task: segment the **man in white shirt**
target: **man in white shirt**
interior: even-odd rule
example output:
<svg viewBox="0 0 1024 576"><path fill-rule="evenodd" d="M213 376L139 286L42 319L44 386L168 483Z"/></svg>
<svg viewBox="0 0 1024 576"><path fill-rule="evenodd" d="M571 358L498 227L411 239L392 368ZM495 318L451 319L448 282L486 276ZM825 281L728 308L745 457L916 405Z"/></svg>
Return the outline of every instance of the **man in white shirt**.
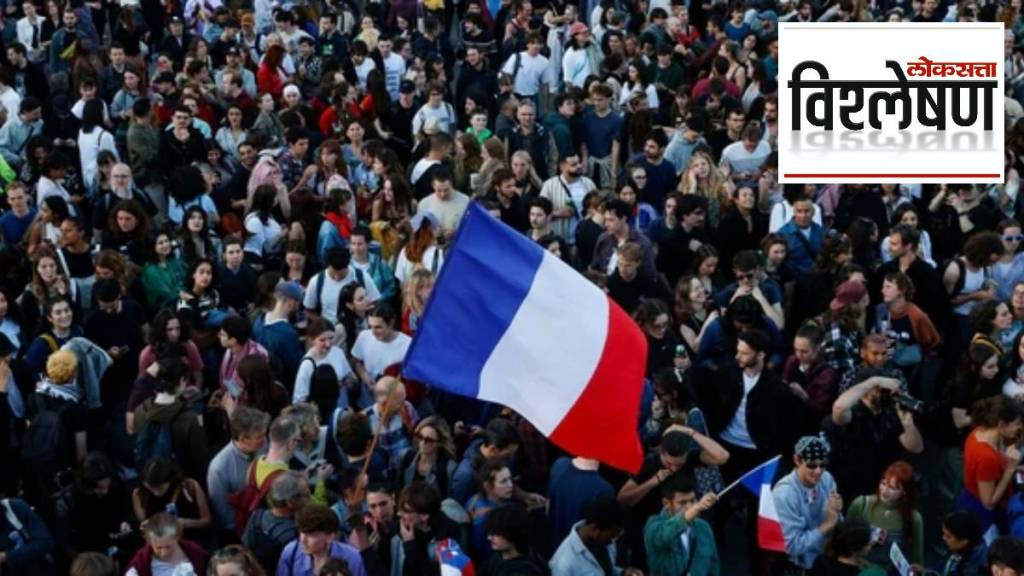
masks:
<svg viewBox="0 0 1024 576"><path fill-rule="evenodd" d="M9 120L17 117L20 110L21 97L11 84L11 77L10 72L5 69L0 75L0 103L6 111L6 119Z"/></svg>
<svg viewBox="0 0 1024 576"><path fill-rule="evenodd" d="M352 350L352 355L356 372L363 383L371 388L387 368L403 361L411 340L409 336L394 329L396 317L395 311L388 304L379 304L368 315L369 329L362 331L357 338Z"/></svg>
<svg viewBox="0 0 1024 576"><path fill-rule="evenodd" d="M367 293L367 298L374 302L380 299L380 293L372 278L361 270L351 266L351 254L347 247L335 247L327 250L325 257L327 267L311 279L304 296L303 305L308 312L319 315L334 324L339 321L340 294L344 286L356 282L363 286Z"/></svg>
<svg viewBox="0 0 1024 576"><path fill-rule="evenodd" d="M393 46L393 42L391 38L381 37L378 42L378 48L384 68L385 80L388 93L392 102L397 101L399 96L399 89L401 81L407 69L406 62L402 57L392 51Z"/></svg>
<svg viewBox="0 0 1024 576"><path fill-rule="evenodd" d="M446 240L450 240L454 235L456 229L469 204L469 196L452 188L452 174L446 169L441 169L434 172L432 181L433 193L420 201L417 208L418 215L429 211L437 217L440 223L440 236Z"/></svg>
<svg viewBox="0 0 1024 576"><path fill-rule="evenodd" d="M367 84L367 80L369 72L377 68L374 60L368 57L368 49L366 44L362 40L357 40L353 42L351 49L351 55L357 81L357 85L360 90L366 90Z"/></svg>
<svg viewBox="0 0 1024 576"><path fill-rule="evenodd" d="M511 77L513 81L513 91L519 99L531 99L538 105L546 99L553 81L549 59L540 53L543 43L541 36L537 33L531 33L527 38L527 50L514 54L507 60L501 70L501 74Z"/></svg>
<svg viewBox="0 0 1024 576"><path fill-rule="evenodd" d="M46 49L41 47L42 43L42 27L45 19L39 15L35 3L30 0L22 3L22 5L25 16L17 21L16 28L18 41L25 46L28 51L29 60L33 62L41 62L46 53Z"/></svg>
<svg viewBox="0 0 1024 576"><path fill-rule="evenodd" d="M768 142L762 139L763 131L756 123L751 123L744 129L741 140L728 145L722 150L720 166L728 169L728 173L738 187L752 184L756 186L761 167L771 152L771 147Z"/></svg>

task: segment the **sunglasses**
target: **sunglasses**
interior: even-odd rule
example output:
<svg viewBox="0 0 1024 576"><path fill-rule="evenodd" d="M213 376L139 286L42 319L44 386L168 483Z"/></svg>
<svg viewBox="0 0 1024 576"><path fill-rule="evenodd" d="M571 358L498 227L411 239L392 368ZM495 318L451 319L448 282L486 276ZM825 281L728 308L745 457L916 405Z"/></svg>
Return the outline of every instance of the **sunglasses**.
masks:
<svg viewBox="0 0 1024 576"><path fill-rule="evenodd" d="M438 440L437 438L429 437L422 435L417 435L418 440L427 444L435 444L439 441Z"/></svg>
<svg viewBox="0 0 1024 576"><path fill-rule="evenodd" d="M814 461L810 462L804 462L804 464L807 468L812 470L816 470L820 468L824 468L828 465L826 461Z"/></svg>
<svg viewBox="0 0 1024 576"><path fill-rule="evenodd" d="M736 273L735 275L736 279L740 281L751 280L755 278L755 273Z"/></svg>
<svg viewBox="0 0 1024 576"><path fill-rule="evenodd" d="M1024 241L1024 235L1004 235L1003 237L1002 235L1002 240L1007 241L1014 241L1019 242Z"/></svg>

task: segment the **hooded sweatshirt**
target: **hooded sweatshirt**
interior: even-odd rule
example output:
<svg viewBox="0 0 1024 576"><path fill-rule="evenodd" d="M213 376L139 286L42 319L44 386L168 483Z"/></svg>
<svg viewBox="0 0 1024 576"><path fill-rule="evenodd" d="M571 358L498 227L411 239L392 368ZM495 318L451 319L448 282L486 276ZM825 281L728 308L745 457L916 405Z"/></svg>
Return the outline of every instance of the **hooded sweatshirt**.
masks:
<svg viewBox="0 0 1024 576"><path fill-rule="evenodd" d="M178 399L169 404L157 404L155 398L149 398L135 409L135 429L139 434L149 422L164 424L170 423L172 430L172 444L175 458L187 476L194 478L206 478L206 467L209 460L206 435L196 414L190 410L184 400Z"/></svg>

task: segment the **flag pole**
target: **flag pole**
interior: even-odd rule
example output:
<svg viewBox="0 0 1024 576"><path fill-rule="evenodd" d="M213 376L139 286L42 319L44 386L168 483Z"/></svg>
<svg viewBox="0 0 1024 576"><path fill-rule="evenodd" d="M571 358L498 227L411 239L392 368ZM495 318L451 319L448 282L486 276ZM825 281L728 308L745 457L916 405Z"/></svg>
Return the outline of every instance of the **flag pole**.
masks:
<svg viewBox="0 0 1024 576"><path fill-rule="evenodd" d="M717 493L716 497L720 499L725 494L741 483L745 479L767 463L763 463L756 466L738 478L721 491ZM781 459L781 454L768 461L777 460Z"/></svg>

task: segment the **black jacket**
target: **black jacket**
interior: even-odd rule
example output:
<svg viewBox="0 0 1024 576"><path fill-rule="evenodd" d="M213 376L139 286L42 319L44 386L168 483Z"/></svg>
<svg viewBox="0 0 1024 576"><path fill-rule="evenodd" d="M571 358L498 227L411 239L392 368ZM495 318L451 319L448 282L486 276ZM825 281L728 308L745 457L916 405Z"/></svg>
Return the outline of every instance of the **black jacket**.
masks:
<svg viewBox="0 0 1024 576"><path fill-rule="evenodd" d="M748 394L745 407L747 428L751 438L761 452L774 454L784 449L790 434L785 423L788 389L774 372L764 369L755 387ZM727 368L716 371L704 370L699 377L703 407L711 436L717 439L732 421L742 401L744 389L741 371L737 368Z"/></svg>

